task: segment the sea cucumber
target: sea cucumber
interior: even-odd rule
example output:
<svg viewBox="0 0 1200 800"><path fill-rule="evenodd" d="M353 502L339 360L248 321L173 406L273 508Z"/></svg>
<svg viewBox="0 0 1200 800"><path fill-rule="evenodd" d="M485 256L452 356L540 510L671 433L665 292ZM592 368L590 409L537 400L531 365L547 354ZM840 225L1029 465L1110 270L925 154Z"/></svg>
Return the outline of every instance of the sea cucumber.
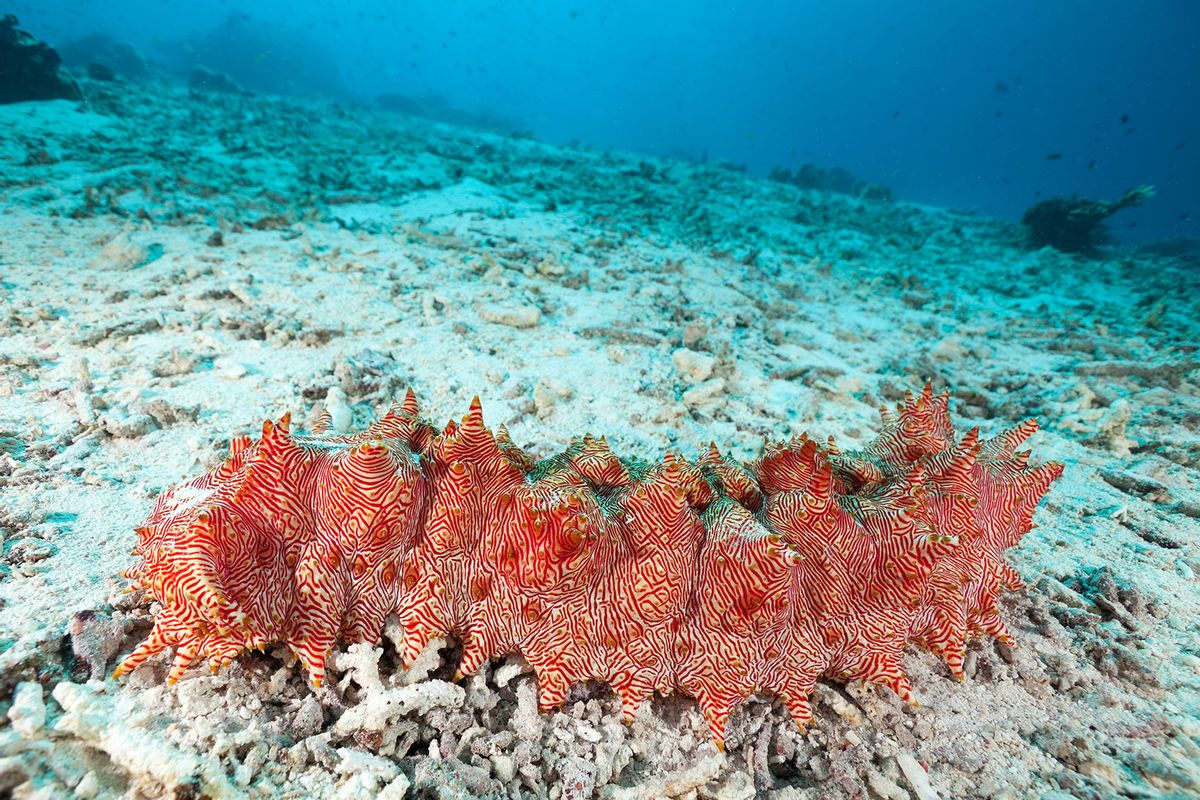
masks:
<svg viewBox="0 0 1200 800"><path fill-rule="evenodd" d="M219 468L161 494L138 537L139 564L121 574L161 604L151 634L116 668L116 678L173 646L172 683L199 657L221 668L244 651L283 641L297 654L314 685L322 683L327 655L337 641L378 643L386 616L397 613L404 629L403 660L408 665L433 637L451 634L463 644L459 675L470 674L492 657L521 652L536 672L542 710L560 705L571 682L597 678L616 689L627 721L653 691L696 697L719 748L731 709L754 692L778 696L802 728L812 719L808 697L820 678L882 684L914 702L901 662L908 642L939 654L961 680L965 640L984 635L1012 643L996 606L999 593L1022 585L1002 554L1030 529L1036 505L1063 468L1056 462L1033 466L1016 447L1038 428L1033 419L984 442L974 428L956 442L946 396L929 387L883 416L882 431L864 450L843 452L802 435L767 447L755 462L743 466L712 447L693 463L670 451L657 463L617 457L604 439L584 436L558 455L538 462L512 443L506 431L486 429L478 397L461 423L450 422L440 434L421 418L412 392L363 433L332 434L325 419L308 436L290 433L288 416L264 423L260 440L236 438Z"/></svg>

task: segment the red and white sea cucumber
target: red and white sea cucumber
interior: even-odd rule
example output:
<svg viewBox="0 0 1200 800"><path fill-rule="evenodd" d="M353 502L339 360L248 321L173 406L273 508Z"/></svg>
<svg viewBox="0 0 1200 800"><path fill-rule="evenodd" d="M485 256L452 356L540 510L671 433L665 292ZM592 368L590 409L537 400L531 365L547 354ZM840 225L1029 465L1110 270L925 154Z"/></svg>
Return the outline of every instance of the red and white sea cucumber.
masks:
<svg viewBox="0 0 1200 800"><path fill-rule="evenodd" d="M337 641L379 643L385 617L397 613L404 629L403 660L409 664L432 638L450 634L462 643L460 674L470 674L490 658L520 652L536 671L542 710L561 704L570 683L593 678L613 686L628 720L650 694L680 692L697 699L719 747L731 709L754 692L778 696L802 728L812 719L808 698L819 678L884 684L910 703L913 695L900 661L909 642L939 654L960 679L965 641L982 635L1012 642L996 608L999 593L1022 585L1002 554L1031 528L1035 507L1063 467L1053 462L1031 468L1017 446L1038 428L1033 419L985 442L974 428L956 442L945 396L926 389L884 417L880 435L862 451L844 452L802 436L767 446L758 461L743 466L712 447L693 463L672 452L656 463L617 457L603 438L575 439L563 453L538 462L512 443L505 430L488 431L477 398L463 420L438 432L420 417L413 393L362 433L339 436L322 423L309 436L290 433L288 416L264 424L261 439L235 438L223 465L162 494L138 536L137 565L123 574L160 604L152 632L115 671L125 675L162 649L175 647L172 683L199 657L220 668L245 651L281 641L294 651L317 686L323 681L327 655Z"/></svg>

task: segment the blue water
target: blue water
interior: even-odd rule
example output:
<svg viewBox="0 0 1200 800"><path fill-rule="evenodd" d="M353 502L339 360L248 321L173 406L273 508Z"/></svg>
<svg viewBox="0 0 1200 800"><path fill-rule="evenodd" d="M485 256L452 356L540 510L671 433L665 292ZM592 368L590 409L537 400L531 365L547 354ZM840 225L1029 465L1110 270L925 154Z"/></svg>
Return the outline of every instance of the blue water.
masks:
<svg viewBox="0 0 1200 800"><path fill-rule="evenodd" d="M131 43L148 58L182 72L201 61L260 91L334 93L356 102L387 92L442 97L451 106L498 115L543 139L743 164L755 175L808 162L847 169L866 180L889 185L900 199L967 209L1015 221L1030 204L1058 193L1113 200L1128 187L1149 183L1158 189L1154 200L1111 219L1111 232L1124 244L1176 237L1200 237L1200 4L1192 0L1012 0L1003 4L853 0L838 2L520 2L324 2L297 0L244 3L145 0L103 4L86 0L26 0L10 4L25 29L55 46L97 31ZM211 36L223 23L238 36Z"/></svg>

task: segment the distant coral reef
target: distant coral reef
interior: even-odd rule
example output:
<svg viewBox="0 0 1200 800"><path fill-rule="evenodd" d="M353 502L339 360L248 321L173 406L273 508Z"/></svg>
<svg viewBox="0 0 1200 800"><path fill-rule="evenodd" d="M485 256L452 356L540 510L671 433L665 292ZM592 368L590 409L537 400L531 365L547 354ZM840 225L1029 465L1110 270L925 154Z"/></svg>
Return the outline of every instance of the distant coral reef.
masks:
<svg viewBox="0 0 1200 800"><path fill-rule="evenodd" d="M769 176L772 180L795 185L803 188L820 190L887 202L894 202L895 197L891 188L881 184L870 183L839 167L823 168L811 163L806 163L794 171L778 166L771 169Z"/></svg>
<svg viewBox="0 0 1200 800"><path fill-rule="evenodd" d="M104 33L92 33L67 42L58 48L65 65L73 69L86 70L90 78L104 80L96 74L106 70L115 77L129 79L141 79L149 76L150 68L146 58L129 43L117 40Z"/></svg>
<svg viewBox="0 0 1200 800"><path fill-rule="evenodd" d="M419 96L391 92L378 95L375 100L376 105L383 110L419 117L441 122L508 134L518 133L528 136L528 126L519 120L496 111L484 108L473 110L459 108L452 105L442 96L435 94L427 94Z"/></svg>
<svg viewBox="0 0 1200 800"><path fill-rule="evenodd" d="M230 13L220 24L205 32L191 35L184 40L165 43L159 53L161 59L181 74L194 77L194 70L199 67L227 78L231 84L254 93L311 96L347 97L347 90L336 62L322 46L302 32L267 24L242 13Z"/></svg>
<svg viewBox="0 0 1200 800"><path fill-rule="evenodd" d="M208 69L202 66L197 66L191 71L188 81L189 89L214 92L225 94L246 95L250 93L240 86L231 78L223 73Z"/></svg>

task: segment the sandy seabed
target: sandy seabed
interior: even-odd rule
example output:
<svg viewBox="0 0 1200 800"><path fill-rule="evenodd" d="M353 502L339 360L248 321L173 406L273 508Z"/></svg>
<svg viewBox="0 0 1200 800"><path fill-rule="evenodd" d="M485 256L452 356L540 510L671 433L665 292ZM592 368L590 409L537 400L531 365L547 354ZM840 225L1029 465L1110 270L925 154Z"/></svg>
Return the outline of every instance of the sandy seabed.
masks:
<svg viewBox="0 0 1200 800"><path fill-rule="evenodd" d="M195 94L169 85L88 87L91 101L0 106L0 698L0 794L18 797L301 797L908 798L1200 797L1200 488L1200 266L1123 252L1098 261L1023 248L1019 228L963 213L807 191L714 166L571 148L317 102ZM306 428L327 408L361 426L411 385L434 421L461 417L478 393L488 421L540 456L560 451L574 434L605 434L619 454L654 456L674 447L693 457L712 441L749 460L763 443L805 430L852 448L872 437L879 408L929 378L949 389L955 420L991 435L1031 415L1041 418L1035 456L1067 463L1011 560L1030 586L1002 603L1019 645L972 644L961 685L934 656L913 651L905 661L921 707L907 707L886 689L822 684L814 697L816 724L801 734L775 701L755 697L732 716L725 753L718 753L692 700L656 697L627 728L607 686L575 685L562 712L537 714L535 677L519 657L495 662L455 685L456 643L435 641L408 672L398 671L394 625L379 648L357 645L334 652L328 684L314 692L286 650L242 657L218 676L196 668L174 688L164 684L167 659L155 659L120 684L103 678L148 630L152 608L116 574L130 564L134 533L159 491L218 463L229 439L287 411Z"/></svg>

